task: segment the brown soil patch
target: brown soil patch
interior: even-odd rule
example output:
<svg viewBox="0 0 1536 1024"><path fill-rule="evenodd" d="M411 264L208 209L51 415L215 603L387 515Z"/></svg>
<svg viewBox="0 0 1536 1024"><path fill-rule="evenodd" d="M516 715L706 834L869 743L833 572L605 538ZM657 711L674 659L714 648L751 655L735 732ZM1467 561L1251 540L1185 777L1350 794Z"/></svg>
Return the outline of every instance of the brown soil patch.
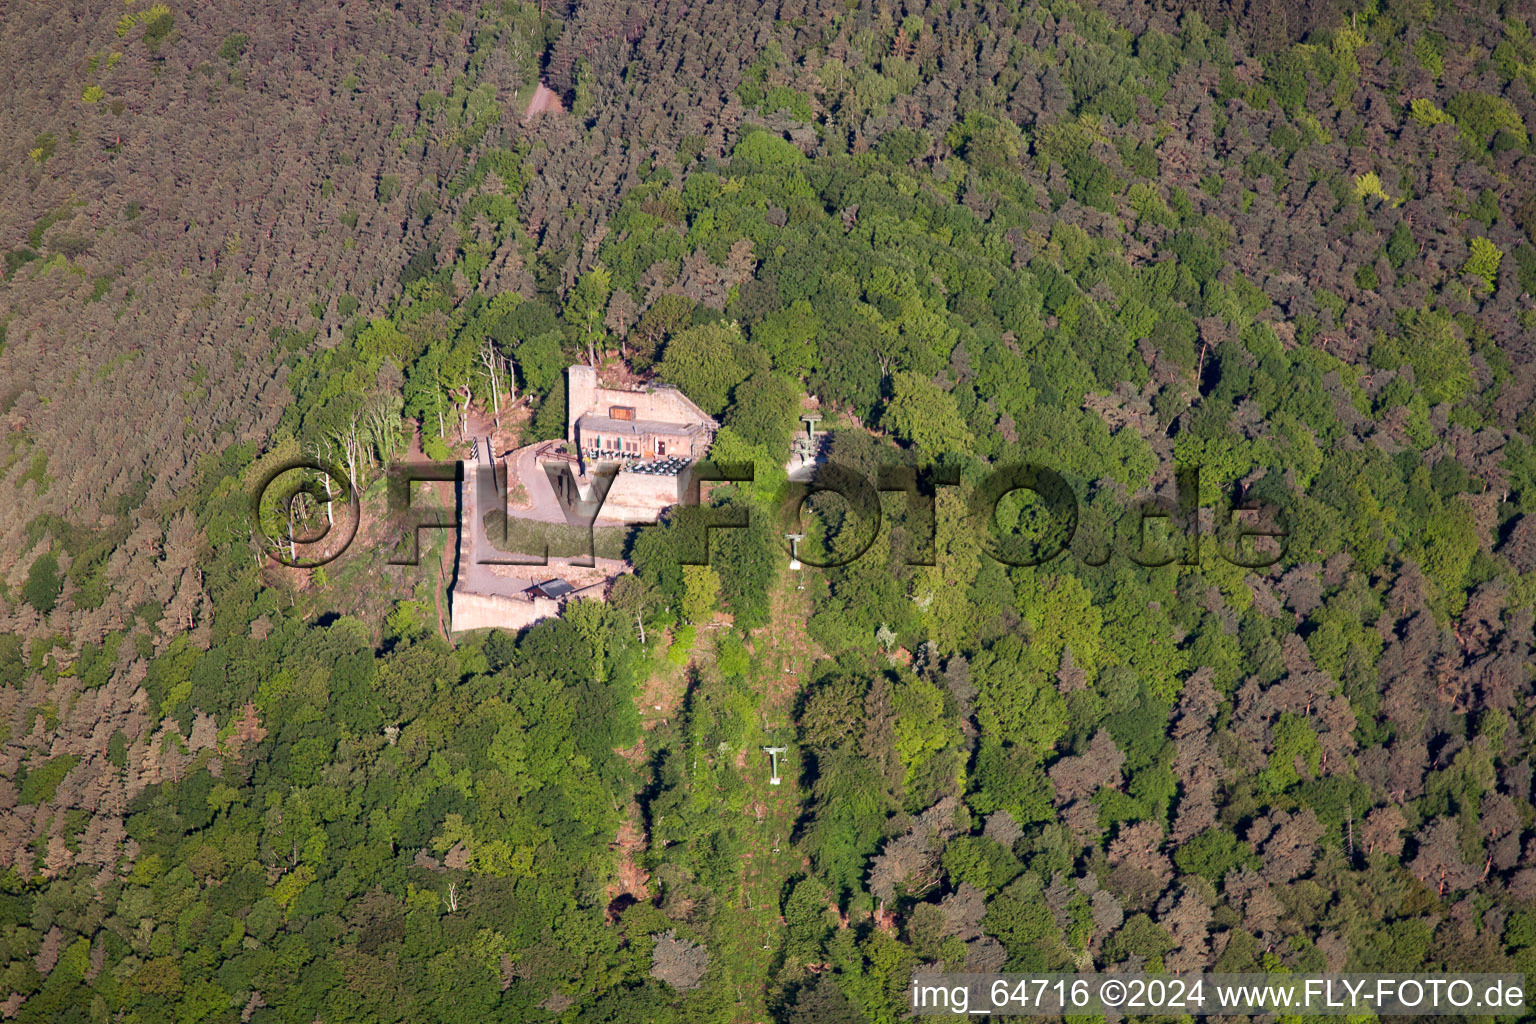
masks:
<svg viewBox="0 0 1536 1024"><path fill-rule="evenodd" d="M524 116L525 120L529 120L538 115L550 112L558 113L565 111L559 95L540 82L536 88Z"/></svg>

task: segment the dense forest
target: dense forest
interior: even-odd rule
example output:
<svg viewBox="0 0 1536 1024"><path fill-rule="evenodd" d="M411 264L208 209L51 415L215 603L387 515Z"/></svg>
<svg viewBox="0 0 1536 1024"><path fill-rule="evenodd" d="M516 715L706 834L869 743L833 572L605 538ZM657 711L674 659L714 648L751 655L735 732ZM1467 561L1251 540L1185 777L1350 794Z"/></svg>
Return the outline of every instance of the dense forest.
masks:
<svg viewBox="0 0 1536 1024"><path fill-rule="evenodd" d="M1531 666L1536 630L1536 12L1515 0L1325 0L1303 4L1046 0L470 3L216 4L25 0L0 21L6 119L0 218L0 1018L28 1022L656 1021L895 1022L914 970L1536 971L1536 715ZM634 573L523 633L448 634L441 626L451 534L427 531L419 565L390 565L384 465L464 456L472 424L493 420L526 442L565 434L564 366L586 361L677 385L722 423L711 454L757 473L622 541ZM250 492L272 468L308 456L341 465L362 494L366 540L319 570L283 569L252 535ZM790 438L814 402L834 465L928 483L883 493L880 525L829 494L806 503L804 569L788 572L780 516ZM1289 531L1279 560L1246 568L1211 538L1146 558L1137 509L1175 496L1194 468L1208 533L1238 500L1284 509ZM1014 493L980 531L966 498L996 466L1048 466L1075 494L1079 525L1066 553L1033 567L993 558L998 540L1049 541L1046 510ZM692 564L702 512L748 524L710 534L710 564ZM782 786L770 786L764 745L786 746ZM541 80L561 102L525 116Z"/></svg>

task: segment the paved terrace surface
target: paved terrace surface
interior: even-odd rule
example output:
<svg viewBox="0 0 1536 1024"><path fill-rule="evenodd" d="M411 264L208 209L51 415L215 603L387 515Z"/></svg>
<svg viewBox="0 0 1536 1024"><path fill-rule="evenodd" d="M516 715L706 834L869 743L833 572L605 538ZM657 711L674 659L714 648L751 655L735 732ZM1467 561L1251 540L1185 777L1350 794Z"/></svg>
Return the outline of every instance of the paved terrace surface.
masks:
<svg viewBox="0 0 1536 1024"><path fill-rule="evenodd" d="M458 506L461 510L457 567L454 589L466 593L521 598L529 587L552 577L563 575L562 570L585 568L580 558L550 556L546 565L523 566L486 563L511 557L491 544L485 528L482 501L492 494L499 503L504 498L489 485L476 486L477 466L487 465L482 441L476 442L476 456L464 463L464 478L457 485ZM535 461L540 445L523 448L515 459L516 473L528 492L532 505L530 509L512 508L511 516L549 523L568 523L567 518L543 470ZM609 576L628 571L629 565L623 560L599 558L594 567Z"/></svg>

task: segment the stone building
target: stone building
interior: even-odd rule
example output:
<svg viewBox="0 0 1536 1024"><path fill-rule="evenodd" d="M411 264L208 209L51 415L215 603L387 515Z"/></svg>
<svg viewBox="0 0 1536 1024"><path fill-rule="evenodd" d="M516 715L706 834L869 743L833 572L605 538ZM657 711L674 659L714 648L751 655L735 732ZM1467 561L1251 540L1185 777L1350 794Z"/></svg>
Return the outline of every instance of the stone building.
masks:
<svg viewBox="0 0 1536 1024"><path fill-rule="evenodd" d="M611 387L600 385L593 367L573 366L568 369L568 441L547 440L492 458L489 439L465 465L459 488L459 560L450 597L450 631L486 628L518 629L559 614L570 600L603 599L609 582L629 567L622 560L599 558L594 547L591 562L544 550L543 561L510 561L506 550L498 550L487 535L486 512L504 509L508 527L517 519L572 529L591 542L589 529L655 522L666 509L687 499L694 463L705 455L719 424L677 389L663 386ZM510 505L509 482L517 481L518 505Z"/></svg>
<svg viewBox="0 0 1536 1024"><path fill-rule="evenodd" d="M601 385L593 367L576 365L567 370L567 457L575 460L570 472L557 470L551 480L562 506L581 519L596 515L596 525L655 522L665 508L683 501L692 476L692 464L706 455L719 424L679 390L665 386L614 387Z"/></svg>
<svg viewBox="0 0 1536 1024"><path fill-rule="evenodd" d="M578 454L584 471L592 464L607 462L641 462L664 459L695 461L704 455L719 424L676 388L666 387L617 388L600 385L594 367L575 365L567 370L568 422L567 439Z"/></svg>

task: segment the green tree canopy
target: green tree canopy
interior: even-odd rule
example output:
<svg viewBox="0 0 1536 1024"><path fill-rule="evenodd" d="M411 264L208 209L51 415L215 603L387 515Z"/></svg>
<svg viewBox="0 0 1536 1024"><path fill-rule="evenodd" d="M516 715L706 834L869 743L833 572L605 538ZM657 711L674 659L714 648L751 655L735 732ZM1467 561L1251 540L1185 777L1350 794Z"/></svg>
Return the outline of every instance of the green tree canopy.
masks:
<svg viewBox="0 0 1536 1024"><path fill-rule="evenodd" d="M942 389L930 379L909 371L898 371L893 377L893 395L884 412L882 422L892 433L930 457L969 454L974 445L974 437L960 413L953 393Z"/></svg>
<svg viewBox="0 0 1536 1024"><path fill-rule="evenodd" d="M717 415L725 409L733 389L745 379L757 361L744 348L743 340L736 326L716 323L697 326L680 332L667 343L658 369L662 378L680 389L709 414Z"/></svg>

